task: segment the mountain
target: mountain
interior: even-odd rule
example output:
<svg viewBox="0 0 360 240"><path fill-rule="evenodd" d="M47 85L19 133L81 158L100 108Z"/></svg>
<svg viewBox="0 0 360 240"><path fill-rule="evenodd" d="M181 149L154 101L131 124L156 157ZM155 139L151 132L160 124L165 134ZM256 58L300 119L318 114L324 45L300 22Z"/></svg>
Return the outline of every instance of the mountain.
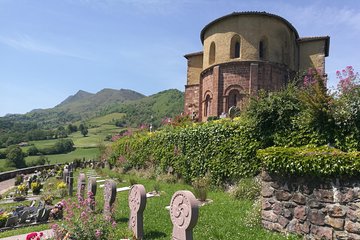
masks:
<svg viewBox="0 0 360 240"><path fill-rule="evenodd" d="M95 94L80 90L75 94L68 97L54 108L46 109L36 109L24 114L13 114L0 118L0 132L9 129L5 126L17 126L20 124L30 124L30 126L36 125L40 128L47 129L57 128L59 126L80 121L86 121L92 118L102 116L111 113L117 112L125 114L125 119L129 125L135 125L142 121L149 122L146 118L153 116L154 121L159 122L161 117L172 117L175 113L178 114L183 111L183 93L178 90L170 89L147 97L144 95L135 91L127 89L122 89L118 90L105 88Z"/></svg>
<svg viewBox="0 0 360 240"><path fill-rule="evenodd" d="M87 99L94 95L94 94L81 90L80 90L74 95L72 95L67 98L62 102L58 105L57 106L65 105L67 104L71 104L73 102L79 101L83 99Z"/></svg>
<svg viewBox="0 0 360 240"><path fill-rule="evenodd" d="M75 95L70 96L53 108L47 109L37 109L25 114L10 114L4 117L0 117L0 148L4 147L24 141L39 140L46 139L53 136L54 130L61 126L64 127L71 123L77 125L80 121L84 122L90 126L94 126L101 120L111 118L114 124L125 126L137 127L142 124L152 125L157 128L165 117L173 117L180 114L183 110L184 98L184 93L175 89L166 90L147 97L134 91L125 89L116 90L112 89L104 89L95 94L79 90Z"/></svg>

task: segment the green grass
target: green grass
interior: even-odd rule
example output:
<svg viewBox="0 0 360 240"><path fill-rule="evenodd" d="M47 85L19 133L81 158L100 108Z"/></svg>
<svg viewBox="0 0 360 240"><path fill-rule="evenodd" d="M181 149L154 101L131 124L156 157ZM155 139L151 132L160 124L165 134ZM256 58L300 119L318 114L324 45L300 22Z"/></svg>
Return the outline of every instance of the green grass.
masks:
<svg viewBox="0 0 360 240"><path fill-rule="evenodd" d="M76 150L66 154L46 155L50 161L50 164L62 163L66 162L70 162L77 158L81 159L85 158L86 160L93 159L97 159L97 158L99 154L99 149L97 148L76 148ZM29 156L24 159L27 163L32 161L38 158L38 156Z"/></svg>
<svg viewBox="0 0 360 240"><path fill-rule="evenodd" d="M104 116L94 118L88 121L88 124L91 126L98 126L106 124L114 123L117 119L119 119L123 118L125 114L123 113L112 113Z"/></svg>
<svg viewBox="0 0 360 240"><path fill-rule="evenodd" d="M271 240L294 239L302 239L295 236L285 236L281 234L265 230L258 224L249 224L249 219L253 219L253 202L249 200L235 200L226 193L222 191L210 191L207 197L213 200L211 204L200 207L198 223L194 229L194 239L207 239L211 240L220 239L240 239L245 240L262 239ZM145 234L144 239L162 239L166 240L171 238L172 228L169 211L164 208L169 205L172 195L179 190L188 190L193 191L192 187L188 185L176 183L177 184L168 184L160 181L160 186L161 196L148 199L144 213L144 228ZM120 235L116 239L127 237L123 235L128 227L129 210L128 205L128 192L117 193L115 205L114 219L117 223L116 229L119 229ZM128 186L130 178L135 178L138 183L143 184L148 192L153 190L154 184L158 181L138 178L130 175L120 175L127 182L118 183L116 187ZM0 238L4 237L49 229L50 225L42 225L35 227L18 229L0 233ZM103 207L103 188L98 188L96 199L96 206L98 217L103 218L101 211ZM117 175L113 171L107 170L99 170L106 177L109 173L113 178Z"/></svg>
<svg viewBox="0 0 360 240"><path fill-rule="evenodd" d="M207 196L214 202L199 209L199 217L198 222L194 230L194 239L247 239L251 240L256 239L267 239L271 240L280 239L299 239L294 236L287 237L277 233L270 232L262 228L259 224L249 223L249 219L253 219L253 202L248 200L235 200L226 193L222 191L210 191ZM146 208L144 212L144 227L145 235L144 239L171 239L172 225L169 213L165 208L170 202L172 195L179 190L189 190L193 192L192 186L181 184L169 184L160 182L160 190L164 192L160 196L148 199L146 204ZM129 215L129 210L127 201L128 197L128 192L122 192L117 194L115 215L115 219L120 228L127 228L127 222ZM142 179L136 178L137 182L144 185L147 192L152 191L156 182L155 180ZM118 187L129 185L129 178L134 178L133 176L123 175L122 178L128 180L124 183L118 184ZM102 207L102 188L97 195L97 200L100 194L101 199L99 199L100 207Z"/></svg>

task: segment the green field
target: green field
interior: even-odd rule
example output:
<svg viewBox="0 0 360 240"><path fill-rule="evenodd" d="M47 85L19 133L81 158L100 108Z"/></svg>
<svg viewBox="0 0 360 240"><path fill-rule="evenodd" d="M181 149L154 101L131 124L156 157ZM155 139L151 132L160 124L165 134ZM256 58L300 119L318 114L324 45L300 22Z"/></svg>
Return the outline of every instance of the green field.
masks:
<svg viewBox="0 0 360 240"><path fill-rule="evenodd" d="M50 160L50 164L69 162L73 161L75 159L81 159L85 158L86 160L97 159L99 154L99 149L97 148L77 148L76 150L66 154L46 155L46 157ZM25 161L28 163L38 158L38 156L30 156L25 158Z"/></svg>
<svg viewBox="0 0 360 240"><path fill-rule="evenodd" d="M91 126L98 126L106 124L114 124L114 123L117 119L121 119L126 115L123 113L113 113L103 116L94 118L87 122Z"/></svg>

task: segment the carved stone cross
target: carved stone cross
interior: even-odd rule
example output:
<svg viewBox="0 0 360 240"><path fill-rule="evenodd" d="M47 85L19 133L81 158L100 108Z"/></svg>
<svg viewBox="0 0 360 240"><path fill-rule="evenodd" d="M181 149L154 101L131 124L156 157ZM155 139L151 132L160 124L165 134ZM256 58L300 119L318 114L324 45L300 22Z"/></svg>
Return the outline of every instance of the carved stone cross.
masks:
<svg viewBox="0 0 360 240"><path fill-rule="evenodd" d="M146 206L146 192L144 186L140 184L136 184L131 187L128 200L130 210L129 227L132 231L136 239L143 239L144 232L143 229L143 212Z"/></svg>
<svg viewBox="0 0 360 240"><path fill-rule="evenodd" d="M103 210L105 218L109 218L111 217L112 207L113 203L115 202L117 190L116 192L116 184L114 180L106 180L104 186L104 210Z"/></svg>
<svg viewBox="0 0 360 240"><path fill-rule="evenodd" d="M77 187L77 194L78 198L81 198L79 199L84 200L85 187L86 183L85 175L84 173L80 173L78 178Z"/></svg>
<svg viewBox="0 0 360 240"><path fill-rule="evenodd" d="M173 224L172 239L175 240L193 240L193 231L192 231L195 226L197 222L198 216L198 203L194 195L189 191L176 191L172 197L170 204L170 214L171 220Z"/></svg>
<svg viewBox="0 0 360 240"><path fill-rule="evenodd" d="M97 185L96 178L94 177L89 177L88 179L87 192L89 199L88 205L91 210L94 211L95 209L95 198L97 189Z"/></svg>

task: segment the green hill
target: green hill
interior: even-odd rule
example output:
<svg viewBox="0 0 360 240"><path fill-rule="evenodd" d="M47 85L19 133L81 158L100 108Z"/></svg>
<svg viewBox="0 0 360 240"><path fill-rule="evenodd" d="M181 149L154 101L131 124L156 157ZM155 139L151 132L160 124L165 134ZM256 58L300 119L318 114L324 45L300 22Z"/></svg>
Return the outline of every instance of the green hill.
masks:
<svg viewBox="0 0 360 240"><path fill-rule="evenodd" d="M125 89L116 90L112 89L104 89L95 94L80 90L74 95L70 96L55 107L50 109L37 109L25 114L11 114L4 117L0 117L0 147L3 147L25 141L49 139L57 135L58 127L67 127L68 123L78 125L82 122L87 123L90 127L99 126L104 124L117 125L123 127L131 126L136 127L142 124L151 124L155 127L159 126L163 118L168 117L172 117L179 114L183 111L184 95L181 91L173 89L163 91L147 97L134 91Z"/></svg>

